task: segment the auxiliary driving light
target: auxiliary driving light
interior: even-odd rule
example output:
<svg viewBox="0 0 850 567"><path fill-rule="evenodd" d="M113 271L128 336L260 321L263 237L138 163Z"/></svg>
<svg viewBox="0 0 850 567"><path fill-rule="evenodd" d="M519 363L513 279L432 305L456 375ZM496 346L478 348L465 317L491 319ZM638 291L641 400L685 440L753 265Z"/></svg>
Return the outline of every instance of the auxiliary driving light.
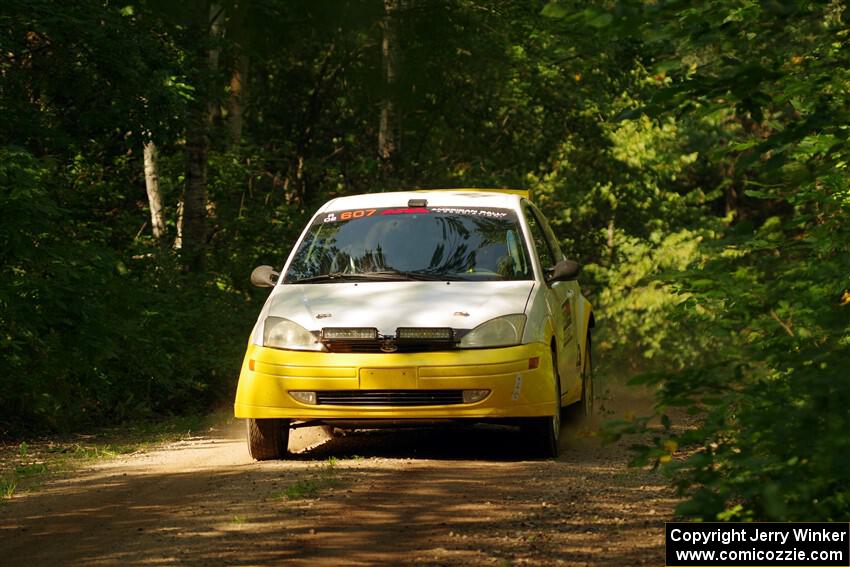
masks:
<svg viewBox="0 0 850 567"><path fill-rule="evenodd" d="M472 389L470 390L463 390L462 394L464 403L473 403L481 401L489 395L490 391L489 389Z"/></svg>
<svg viewBox="0 0 850 567"><path fill-rule="evenodd" d="M396 331L396 340L418 340L429 341L454 342L454 332L452 328L431 328L399 327Z"/></svg>
<svg viewBox="0 0 850 567"><path fill-rule="evenodd" d="M378 332L376 328L362 328L354 327L350 328L336 327L326 327L321 330L321 340L326 341L340 341L373 340L377 340L378 336Z"/></svg>
<svg viewBox="0 0 850 567"><path fill-rule="evenodd" d="M299 402L306 404L315 405L317 401L316 391L289 391L289 393L293 398Z"/></svg>

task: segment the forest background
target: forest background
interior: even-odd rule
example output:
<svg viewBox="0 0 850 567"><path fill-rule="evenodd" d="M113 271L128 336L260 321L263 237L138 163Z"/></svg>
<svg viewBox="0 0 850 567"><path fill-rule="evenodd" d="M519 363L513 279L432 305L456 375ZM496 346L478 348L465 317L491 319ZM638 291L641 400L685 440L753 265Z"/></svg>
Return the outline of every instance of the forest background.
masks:
<svg viewBox="0 0 850 567"><path fill-rule="evenodd" d="M416 187L530 187L570 255L584 266L582 281L598 312L595 360L602 380L650 384L664 432L639 451L637 462L663 466L684 498L679 514L706 519L845 520L850 510L850 348L848 132L850 125L850 49L846 3L785 0L636 1L404 0L120 0L3 0L0 14L0 434L10 438L199 411L231 398L248 330L265 295L249 287L248 274L258 263L281 265L300 229L318 205L333 196ZM649 415L608 425L612 435L642 431ZM669 408L694 415L698 427L672 429Z"/></svg>

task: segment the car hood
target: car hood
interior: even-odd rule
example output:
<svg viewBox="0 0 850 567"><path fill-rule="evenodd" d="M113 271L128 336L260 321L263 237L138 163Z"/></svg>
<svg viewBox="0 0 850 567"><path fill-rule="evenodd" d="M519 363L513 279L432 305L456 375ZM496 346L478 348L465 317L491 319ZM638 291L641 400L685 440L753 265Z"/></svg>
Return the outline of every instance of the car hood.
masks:
<svg viewBox="0 0 850 567"><path fill-rule="evenodd" d="M310 284L290 284L277 286L269 300L265 315L287 318L313 332L325 327L374 327L382 334L395 334L397 327L449 327L457 329L471 329L492 318L513 313L524 313L527 302L534 285L532 281L485 282L357 282Z"/></svg>

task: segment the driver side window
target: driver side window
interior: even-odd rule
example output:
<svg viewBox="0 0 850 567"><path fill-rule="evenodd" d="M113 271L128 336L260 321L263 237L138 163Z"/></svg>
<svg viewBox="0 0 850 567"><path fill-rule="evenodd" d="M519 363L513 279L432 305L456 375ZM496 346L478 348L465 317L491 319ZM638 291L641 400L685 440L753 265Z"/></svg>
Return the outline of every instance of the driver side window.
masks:
<svg viewBox="0 0 850 567"><path fill-rule="evenodd" d="M530 230L532 240L543 270L548 270L554 267L555 263L555 256L551 248L544 232L543 228L531 208L526 206L524 211Z"/></svg>

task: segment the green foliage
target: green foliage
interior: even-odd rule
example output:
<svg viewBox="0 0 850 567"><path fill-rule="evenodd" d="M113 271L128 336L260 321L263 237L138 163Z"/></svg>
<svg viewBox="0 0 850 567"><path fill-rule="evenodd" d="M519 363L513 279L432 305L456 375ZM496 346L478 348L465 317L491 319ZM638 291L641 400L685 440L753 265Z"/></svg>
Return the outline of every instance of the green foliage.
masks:
<svg viewBox="0 0 850 567"><path fill-rule="evenodd" d="M321 202L340 195L405 187L462 186L526 186L532 189L571 257L579 261L597 313L597 366L604 378L655 385L663 431L640 459L675 468L674 480L687 499L680 513L706 519L846 519L850 391L844 376L850 343L848 233L848 37L845 8L840 2L570 0L405 2L397 14L399 73L392 85L383 80L382 47L385 12L381 2L226 1L210 23L209 3L8 0L0 6L0 325L0 430L19 434L201 409L231 395L246 336L265 293L247 288L250 269L261 262L280 266L306 219ZM187 274L176 241L187 174L187 147L207 147L205 160L207 240L199 243L206 271ZM145 141L156 142L166 236L151 236L141 153ZM378 114L387 99L396 105L401 146L389 169L377 159ZM673 423L684 411L699 420L699 426L674 435ZM624 431L642 431L648 418L620 424Z"/></svg>
<svg viewBox="0 0 850 567"><path fill-rule="evenodd" d="M592 291L594 307L600 315L595 344L598 350L597 369L601 375L622 381L623 376L649 369L679 369L705 353L700 331L692 326L679 324L670 317L680 300L670 286L656 279L659 274L678 270L705 257L696 247L701 240L711 237L721 223L706 215L707 192L689 178L702 155L693 139L693 130L669 117L660 122L640 117L632 120L596 121L573 131L560 146L554 166L542 176L529 175L536 196L558 232L564 236L563 245L568 254L584 263L584 285ZM617 115L632 99L612 91L605 105L597 101L588 114ZM628 86L639 92L647 79L646 72L639 67L631 71Z"/></svg>
<svg viewBox="0 0 850 567"><path fill-rule="evenodd" d="M84 225L68 222L80 211L67 208L55 198L62 193L52 172L26 152L0 150L0 233L3 275L0 279L0 326L3 330L0 352L0 386L3 392L0 424L13 430L71 427L106 419L120 420L199 408L229 392L243 344L230 338L243 335L252 317L241 296L206 279L180 275L170 259L155 256L121 260L96 231L83 231Z"/></svg>
<svg viewBox="0 0 850 567"><path fill-rule="evenodd" d="M847 342L850 320L843 297L850 267L843 251L850 236L842 218L849 212L846 186L837 194L828 195L812 187L802 187L789 223L770 218L752 235L736 229L718 246L713 260L677 279L678 288L690 297L682 306L682 316L688 322L705 325L708 318L714 330L713 351L718 355L713 365L695 366L676 374L655 377L661 386L659 401L662 407L681 406L706 414L700 428L684 435L678 442L698 448L689 459L675 466L678 487L691 498L679 511L706 519L846 520L850 495L843 480L847 469L850 387L844 378L850 355ZM799 199L805 191L810 200Z"/></svg>
<svg viewBox="0 0 850 567"><path fill-rule="evenodd" d="M653 31L642 36L662 33L670 43L657 54L660 60L680 59L683 65L669 65L671 80L640 111L659 118L673 111L723 126L723 132L713 134L712 158L730 175L720 184L732 222L716 241L706 240L701 253L704 260L662 280L676 288L682 300L675 316L682 324L705 330L704 349L714 356L696 360L676 373L650 373L640 381L657 383L659 413L678 406L700 417L700 426L679 436L659 436L656 445L644 448L641 462L669 462L678 488L689 498L678 508L681 514L708 520L847 520L850 494L843 480L847 472L850 384L845 378L850 356L847 339L850 328L847 293L850 264L846 252L850 236L845 220L850 204L847 170L845 73L848 61L846 13L840 4L794 2L758 4L713 3L690 7L661 3L651 10ZM673 461L664 443L689 448L685 461ZM641 424L630 424L625 430L638 431Z"/></svg>
<svg viewBox="0 0 850 567"><path fill-rule="evenodd" d="M34 153L68 157L78 149L121 151L127 137L139 140L148 129L165 138L171 130L171 118L181 103L178 90L168 81L178 72L177 55L168 42L163 41L167 27L143 8L126 15L118 5L94 1L62 3L51 0L5 0L0 11L0 85L0 112L4 117L0 135L0 143L22 145Z"/></svg>

